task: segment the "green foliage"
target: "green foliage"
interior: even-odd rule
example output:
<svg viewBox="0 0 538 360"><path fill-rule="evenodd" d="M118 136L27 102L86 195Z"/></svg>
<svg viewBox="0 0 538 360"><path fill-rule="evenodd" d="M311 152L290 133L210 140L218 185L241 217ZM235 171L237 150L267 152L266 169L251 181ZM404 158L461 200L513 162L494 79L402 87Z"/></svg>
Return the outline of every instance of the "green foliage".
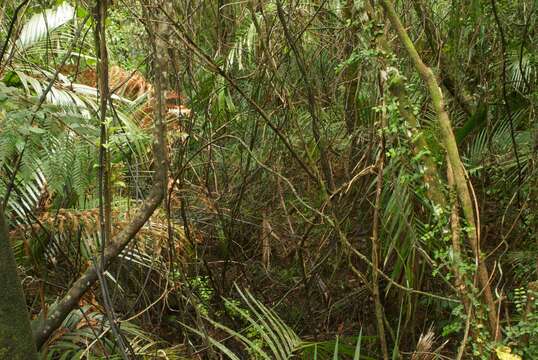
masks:
<svg viewBox="0 0 538 360"><path fill-rule="evenodd" d="M196 296L199 302L197 305L197 309L202 316L209 316L209 311L214 294L214 290L210 287L209 280L208 276L197 276L189 280L189 285L193 292Z"/></svg>
<svg viewBox="0 0 538 360"><path fill-rule="evenodd" d="M536 358L538 355L538 293L536 290L536 283L533 285L529 284L528 289L524 288L516 288L512 296L512 300L515 306L516 313L513 323L506 327L506 338L503 343L512 348L512 352L521 355L526 359Z"/></svg>
<svg viewBox="0 0 538 360"><path fill-rule="evenodd" d="M465 137L474 131L475 131L485 125L487 120L488 108L486 104L481 103L478 107L476 111L472 114L462 127L458 129L455 133L456 139L459 145L465 138Z"/></svg>
<svg viewBox="0 0 538 360"><path fill-rule="evenodd" d="M105 317L88 306L84 306L79 310L73 311L63 322L64 333L53 340L47 347L46 352L42 354L44 359L123 359L113 338L109 324ZM175 360L187 359L182 356L183 348L171 346L153 335L142 330L139 326L127 321L123 321L120 326L121 332L133 351L132 355L140 359L154 359L159 358Z"/></svg>
<svg viewBox="0 0 538 360"><path fill-rule="evenodd" d="M361 354L362 330L353 346L350 346L339 340L322 342L310 342L301 340L297 334L273 311L254 298L251 293L236 289L247 308L242 308L238 302L224 299L227 308L248 324L246 328L240 331L234 330L210 318L205 319L216 328L222 330L244 345L246 351L251 359L269 359L285 360L297 356L314 359L341 359L353 356L353 360L364 359L372 359ZM186 328L200 336L205 337L209 342L230 359L240 359L241 355L235 353L222 342L206 335L200 331L184 324Z"/></svg>
<svg viewBox="0 0 538 360"><path fill-rule="evenodd" d="M109 54L111 62L121 64L123 68L130 70L148 70L144 62L145 54L144 41L140 41L146 38L146 34L144 28L132 21L130 13L128 9L118 7L111 9L108 15L107 28Z"/></svg>
<svg viewBox="0 0 538 360"><path fill-rule="evenodd" d="M430 199L425 160L435 163L440 192L448 199L445 150L429 94L381 13L378 1L280 1L291 40L285 35L275 0L246 2L173 0L166 56L169 65L166 88L186 96L180 102L193 110L189 117L170 118L170 163L166 213L150 221L107 276L114 296L113 306L120 319L136 315L136 324L122 321L120 328L140 357L180 358L180 348L171 348L150 332L162 332L201 356L212 356L210 351L180 331L178 323L162 325L161 318L179 319L216 352L231 359L357 359L379 358L372 300L371 236L374 210L378 211L380 223L380 286L387 340L395 357L454 357L467 330L470 335L462 358L482 358L504 346L527 359L537 357L536 305L529 310L531 291L526 285L536 279L537 215L538 71L535 6L530 0L394 2L421 57L439 79L473 193L481 248L501 310L503 341L496 345L486 331L482 293L475 283L476 265L466 237L472 229L461 223L462 259L455 259L448 209ZM82 215L98 206L99 101L96 89L72 83L67 68L93 69L97 63L93 40L93 1L30 1L21 13L0 66L0 198L14 182L6 212L14 232L25 230L12 242L34 314L61 295L80 270L92 264L101 242L97 223L61 223L61 216ZM109 163L113 196L114 225L120 227L146 197L153 169L150 129L140 129L138 111L154 99L149 93L133 102L115 95L106 115ZM151 80L153 51L146 40L147 14L162 11L159 7L142 8L140 2L111 3L105 28L111 65L142 72ZM102 311L93 306L83 314L73 312L49 345L48 358L118 358L115 342ZM417 356L413 336L431 324L448 344L442 353L432 348ZM0 45L4 43L17 2L9 0L0 6ZM395 80L404 82L408 110L418 122L411 126L402 115L400 99L389 91ZM455 269L466 277L471 319L460 302L439 300L458 297ZM380 208L374 209L378 161L382 150L385 156ZM231 288L232 280L278 306L279 314L246 292ZM55 215L55 220L39 226L44 214ZM327 189L327 168L336 188ZM492 2L500 14L500 25L493 14ZM74 35L87 17L76 43ZM172 234L181 222L185 231Z"/></svg>
<svg viewBox="0 0 538 360"><path fill-rule="evenodd" d="M0 83L0 94L5 95L0 111L3 131L0 135L0 165L9 168L15 165L19 156L21 156L18 177L24 183L30 183L35 180L36 174L47 179L47 185L52 194L65 194L68 201L70 193L76 194L83 200L88 191L92 191L95 178L92 168L96 161L95 147L88 142L88 138L96 138L97 130L86 118L74 115L59 116L60 107L52 105L39 106L37 98L26 98L19 89L6 86Z"/></svg>

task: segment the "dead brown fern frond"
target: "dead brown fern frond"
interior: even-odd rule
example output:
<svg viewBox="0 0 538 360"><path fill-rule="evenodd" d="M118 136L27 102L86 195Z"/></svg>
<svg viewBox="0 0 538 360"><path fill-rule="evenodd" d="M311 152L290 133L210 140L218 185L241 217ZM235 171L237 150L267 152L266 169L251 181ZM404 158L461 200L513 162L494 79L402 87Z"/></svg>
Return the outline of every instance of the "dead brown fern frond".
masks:
<svg viewBox="0 0 538 360"><path fill-rule="evenodd" d="M432 349L435 343L435 334L431 326L426 333L422 333L417 343L416 349L411 356L411 360L434 360L440 358L440 353L442 349L446 344L446 341L437 348L433 350Z"/></svg>

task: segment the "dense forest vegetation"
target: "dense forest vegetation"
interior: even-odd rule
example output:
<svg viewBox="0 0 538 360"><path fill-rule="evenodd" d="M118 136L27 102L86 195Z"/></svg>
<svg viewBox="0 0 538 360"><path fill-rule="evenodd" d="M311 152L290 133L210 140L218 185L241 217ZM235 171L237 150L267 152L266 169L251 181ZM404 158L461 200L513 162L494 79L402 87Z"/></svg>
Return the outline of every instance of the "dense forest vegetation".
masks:
<svg viewBox="0 0 538 360"><path fill-rule="evenodd" d="M0 359L28 360L37 359L384 359L538 359L538 0L1 0L0 11Z"/></svg>

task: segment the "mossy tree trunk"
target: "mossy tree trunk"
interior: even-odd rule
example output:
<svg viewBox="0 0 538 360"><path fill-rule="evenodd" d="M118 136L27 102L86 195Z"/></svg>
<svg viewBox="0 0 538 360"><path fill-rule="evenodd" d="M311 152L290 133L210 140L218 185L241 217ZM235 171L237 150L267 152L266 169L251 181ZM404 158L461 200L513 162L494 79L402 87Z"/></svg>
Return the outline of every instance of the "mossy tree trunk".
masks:
<svg viewBox="0 0 538 360"><path fill-rule="evenodd" d="M0 207L0 320L0 359L21 360L27 360L38 359L30 325L30 321L26 306L24 294L18 276L16 263L13 255L3 214L3 210Z"/></svg>
<svg viewBox="0 0 538 360"><path fill-rule="evenodd" d="M392 0L381 0L381 4L414 66L426 85L432 101L433 107L438 117L438 122L440 127L441 141L447 153L447 158L453 177L455 188L463 214L464 219L469 227L467 234L468 239L475 256L475 262L477 266L478 279L482 288L481 292L483 295L487 311L491 334L497 342L501 337L496 307L496 303L491 289L490 276L481 251L473 198L469 189L472 185L466 174L464 166L460 157L459 151L449 115L446 109L444 95L433 72L422 60L395 10Z"/></svg>

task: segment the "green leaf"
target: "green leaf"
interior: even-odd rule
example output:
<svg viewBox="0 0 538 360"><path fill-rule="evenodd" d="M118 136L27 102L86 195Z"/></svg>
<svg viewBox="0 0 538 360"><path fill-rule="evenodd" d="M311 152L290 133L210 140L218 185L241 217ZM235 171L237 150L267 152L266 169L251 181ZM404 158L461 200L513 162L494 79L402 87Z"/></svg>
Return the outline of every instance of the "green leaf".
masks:
<svg viewBox="0 0 538 360"><path fill-rule="evenodd" d="M55 9L50 9L40 14L36 14L26 23L25 23L17 41L17 45L23 48L28 48L47 36L51 32L70 21L74 18L75 12L74 8L66 2Z"/></svg>
<svg viewBox="0 0 538 360"><path fill-rule="evenodd" d="M357 342L355 350L355 352L353 360L360 360L361 347L362 337L362 327L361 327L358 338L357 337Z"/></svg>
<svg viewBox="0 0 538 360"><path fill-rule="evenodd" d="M340 337L336 336L335 346L334 347L333 360L338 360L338 352L339 342L339 338Z"/></svg>

